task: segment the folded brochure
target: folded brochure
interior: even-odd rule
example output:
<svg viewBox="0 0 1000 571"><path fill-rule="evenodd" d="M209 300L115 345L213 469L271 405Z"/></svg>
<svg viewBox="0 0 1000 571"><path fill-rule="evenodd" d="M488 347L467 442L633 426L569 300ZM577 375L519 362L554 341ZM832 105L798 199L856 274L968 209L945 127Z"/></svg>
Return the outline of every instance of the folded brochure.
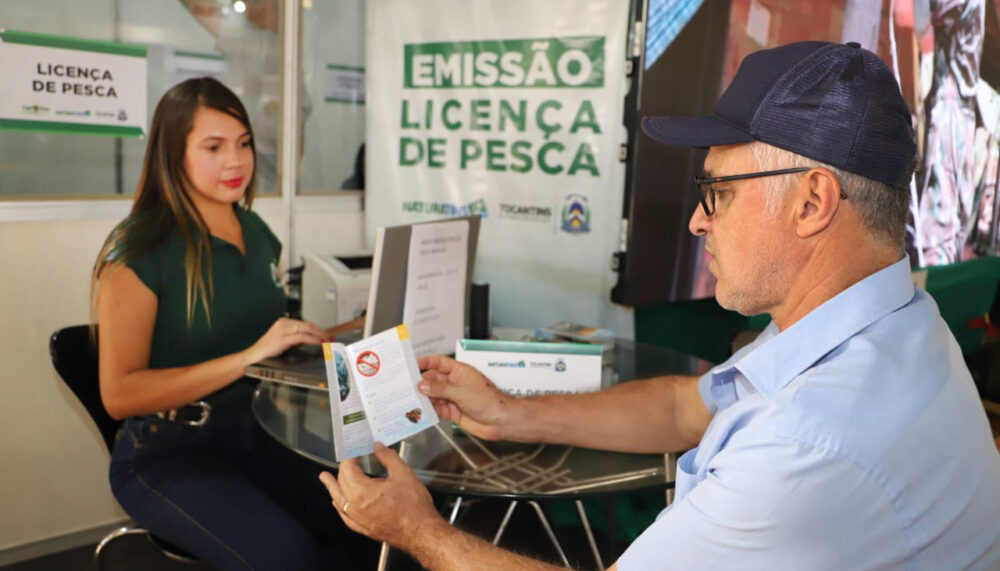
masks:
<svg viewBox="0 0 1000 571"><path fill-rule="evenodd" d="M428 398L415 388L421 376L405 324L348 345L330 342L323 344L330 400L336 459L339 461L372 453L375 440L389 446L438 423L438 418Z"/></svg>

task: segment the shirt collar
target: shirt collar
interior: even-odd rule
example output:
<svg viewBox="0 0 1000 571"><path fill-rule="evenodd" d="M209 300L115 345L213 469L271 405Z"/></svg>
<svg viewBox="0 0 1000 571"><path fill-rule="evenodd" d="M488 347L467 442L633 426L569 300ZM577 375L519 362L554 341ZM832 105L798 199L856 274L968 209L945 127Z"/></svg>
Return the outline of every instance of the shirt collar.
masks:
<svg viewBox="0 0 1000 571"><path fill-rule="evenodd" d="M908 256L904 256L901 260L865 278L829 300L786 329L768 339L718 373L727 373L735 369L742 373L757 391L770 398L797 376L856 333L909 302L914 295Z"/></svg>

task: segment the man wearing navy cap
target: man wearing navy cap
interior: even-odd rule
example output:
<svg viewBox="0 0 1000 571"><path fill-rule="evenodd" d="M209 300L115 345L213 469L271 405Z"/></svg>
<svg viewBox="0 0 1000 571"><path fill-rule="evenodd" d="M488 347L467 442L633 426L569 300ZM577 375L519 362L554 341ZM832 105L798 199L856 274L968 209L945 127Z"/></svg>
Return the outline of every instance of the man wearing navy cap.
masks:
<svg viewBox="0 0 1000 571"><path fill-rule="evenodd" d="M710 117L646 118L642 127L653 138L666 144L708 148L704 176L695 178L702 205L691 215L690 231L705 236L720 305L747 315L769 312L773 321L757 340L702 377L665 377L623 384L595 394L517 398L501 394L477 370L443 357L424 357L421 390L435 399L440 416L483 438L568 444L633 452L689 451L679 458L675 500L618 560L612 569L996 569L1000 562L1000 463L980 401L956 343L930 297L912 285L904 241L915 147L909 113L891 72L876 55L853 44L802 42L748 55ZM426 491L393 451L380 447L376 454L389 471L387 480L369 480L352 461L342 464L339 480L323 475L335 504L351 528L407 550L429 569L544 569L550 566L506 552L448 526L435 511Z"/></svg>

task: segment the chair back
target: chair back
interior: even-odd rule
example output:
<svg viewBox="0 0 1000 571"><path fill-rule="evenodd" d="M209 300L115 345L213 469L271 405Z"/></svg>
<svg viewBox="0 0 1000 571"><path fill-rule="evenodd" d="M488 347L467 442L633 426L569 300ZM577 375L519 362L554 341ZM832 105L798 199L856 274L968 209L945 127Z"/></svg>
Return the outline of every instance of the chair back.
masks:
<svg viewBox="0 0 1000 571"><path fill-rule="evenodd" d="M111 417L107 412L101 399L99 385L98 352L97 341L90 338L89 325L78 325L63 328L52 334L49 345L51 360L58 374L79 400L97 426L108 449L112 448L115 436L121 422Z"/></svg>
<svg viewBox="0 0 1000 571"><path fill-rule="evenodd" d="M969 327L972 320L988 315L992 316L1000 282L1000 257L988 256L940 266L929 267L918 271L926 273L926 284L924 288L932 297L937 304L942 317L951 330L964 355L968 355L979 348L984 340L986 329Z"/></svg>

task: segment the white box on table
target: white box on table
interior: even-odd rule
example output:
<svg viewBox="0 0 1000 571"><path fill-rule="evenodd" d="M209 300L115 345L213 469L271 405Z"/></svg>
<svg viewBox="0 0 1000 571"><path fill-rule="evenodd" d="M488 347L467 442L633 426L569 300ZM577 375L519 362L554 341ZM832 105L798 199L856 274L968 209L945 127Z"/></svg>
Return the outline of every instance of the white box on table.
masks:
<svg viewBox="0 0 1000 571"><path fill-rule="evenodd" d="M517 396L525 396L541 394L559 394L589 392L599 390L602 385L602 363L601 346L597 344L483 340L459 339L456 344L456 360L472 365L489 378L502 390Z"/></svg>

